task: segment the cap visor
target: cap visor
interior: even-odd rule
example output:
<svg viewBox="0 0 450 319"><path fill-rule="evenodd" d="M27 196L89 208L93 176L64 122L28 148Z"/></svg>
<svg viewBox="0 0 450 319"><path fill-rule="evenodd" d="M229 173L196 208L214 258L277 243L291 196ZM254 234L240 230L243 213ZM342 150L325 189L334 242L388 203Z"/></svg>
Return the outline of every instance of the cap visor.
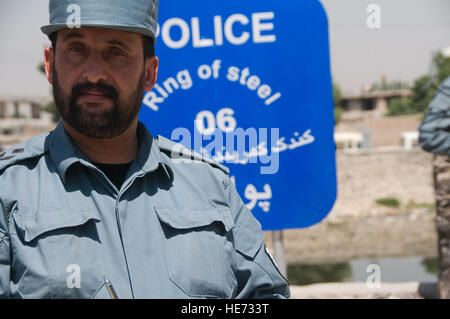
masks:
<svg viewBox="0 0 450 319"><path fill-rule="evenodd" d="M90 26L95 27L99 27L124 31L133 32L144 35L144 36L148 36L154 39L155 41L155 35L149 30L145 28L126 26L116 25L118 26L113 26L105 24L99 23L93 23L91 24L84 24L80 26L83 27ZM64 29L68 29L69 27L65 24L53 24L51 25L46 25L41 27L41 31L48 36L49 35L54 32Z"/></svg>

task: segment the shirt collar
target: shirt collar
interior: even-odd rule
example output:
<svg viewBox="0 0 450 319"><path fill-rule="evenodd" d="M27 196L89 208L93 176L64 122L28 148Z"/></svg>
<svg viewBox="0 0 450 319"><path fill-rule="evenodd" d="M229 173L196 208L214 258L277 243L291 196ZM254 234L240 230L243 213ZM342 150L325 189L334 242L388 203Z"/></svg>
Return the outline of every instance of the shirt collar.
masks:
<svg viewBox="0 0 450 319"><path fill-rule="evenodd" d="M138 121L138 127L139 149L138 154L135 160L137 164L145 173L149 173L157 169L161 166L163 170L172 183L173 179L173 172L169 164L162 155L157 142L145 126L145 125Z"/></svg>
<svg viewBox="0 0 450 319"><path fill-rule="evenodd" d="M49 141L46 146L52 161L56 166L56 168L63 182L66 183L66 175L67 171L73 164L78 163L88 167L93 167L90 161L78 148L65 130L61 120L50 136ZM171 181L173 180L173 174L172 170L161 154L157 144L148 130L145 125L139 122L137 131L139 142L139 150L134 162L137 168L145 172L145 174L153 172L162 166L164 172Z"/></svg>

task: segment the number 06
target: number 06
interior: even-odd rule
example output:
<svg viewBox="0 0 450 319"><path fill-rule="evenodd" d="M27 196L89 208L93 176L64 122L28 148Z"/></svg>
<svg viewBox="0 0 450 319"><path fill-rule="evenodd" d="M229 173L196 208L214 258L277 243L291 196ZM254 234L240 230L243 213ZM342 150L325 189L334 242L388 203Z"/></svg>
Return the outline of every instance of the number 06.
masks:
<svg viewBox="0 0 450 319"><path fill-rule="evenodd" d="M237 124L235 118L233 117L234 111L230 108L221 108L217 113L216 118L213 113L209 111L202 111L198 113L195 120L195 124L196 128L201 134L205 135L209 135L213 134L216 127L216 122L218 128L225 133L233 131L236 127ZM205 119L206 121L206 127L205 124Z"/></svg>

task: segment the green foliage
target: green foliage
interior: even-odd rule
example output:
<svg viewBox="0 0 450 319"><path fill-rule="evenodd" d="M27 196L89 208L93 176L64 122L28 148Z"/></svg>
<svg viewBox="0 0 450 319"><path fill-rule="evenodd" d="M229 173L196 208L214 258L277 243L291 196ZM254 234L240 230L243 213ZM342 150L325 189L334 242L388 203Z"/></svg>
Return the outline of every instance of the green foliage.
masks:
<svg viewBox="0 0 450 319"><path fill-rule="evenodd" d="M421 263L422 265L425 269L427 273L434 274L438 274L439 272L439 265L438 258L424 258Z"/></svg>
<svg viewBox="0 0 450 319"><path fill-rule="evenodd" d="M433 62L437 70L437 82L440 84L443 80L449 76L450 76L450 57L446 57L439 53L434 57Z"/></svg>
<svg viewBox="0 0 450 319"><path fill-rule="evenodd" d="M342 97L342 92L339 86L339 85L334 82L332 84L333 91L334 107L337 108L339 107L340 108L342 107L341 103Z"/></svg>
<svg viewBox="0 0 450 319"><path fill-rule="evenodd" d="M383 80L379 83L374 83L370 89L371 92L375 91L392 90L409 89L410 85L409 84L405 82L397 81L388 82L384 80Z"/></svg>
<svg viewBox="0 0 450 319"><path fill-rule="evenodd" d="M438 83L433 83L430 76L426 75L422 76L415 80L412 90L413 90L413 94L411 98L411 108L417 113L425 113L428 107L435 94L436 89L434 86Z"/></svg>
<svg viewBox="0 0 450 319"><path fill-rule="evenodd" d="M420 208L424 208L430 211L435 211L436 209L436 204L434 203L417 203L411 200L406 204L406 210L410 210Z"/></svg>
<svg viewBox="0 0 450 319"><path fill-rule="evenodd" d="M414 109L411 98L403 97L393 98L389 100L388 105L388 111L387 115L390 116L413 114L418 113L418 111ZM373 84L370 90L371 92L375 91L392 90L396 90L409 89L412 87L408 83L399 81L388 82L384 79L379 83Z"/></svg>
<svg viewBox="0 0 450 319"><path fill-rule="evenodd" d="M344 109L341 107L335 107L334 110L334 117L335 125L337 125L341 120L343 112L344 114Z"/></svg>
<svg viewBox="0 0 450 319"><path fill-rule="evenodd" d="M400 202L398 199L394 198L379 198L381 199L377 199L376 202L377 204L389 207L397 208L400 206Z"/></svg>
<svg viewBox="0 0 450 319"><path fill-rule="evenodd" d="M436 70L435 75L433 78L431 76L427 75L422 76L415 80L414 84L412 88L413 92L411 99L411 107L418 113L426 113L426 112L431 101L434 97L436 93L437 88L441 83L444 79L450 76L450 57L445 57L440 53L435 55L433 59L433 66Z"/></svg>
<svg viewBox="0 0 450 319"><path fill-rule="evenodd" d="M334 121L336 126L340 121L344 110L341 104L342 98L342 93L340 87L334 81L332 84L333 90L334 110Z"/></svg>
<svg viewBox="0 0 450 319"><path fill-rule="evenodd" d="M328 282L343 282L347 281L352 275L352 271L350 263L337 263L335 264L304 265L292 265L288 266L288 278L290 283L294 285L306 285L315 283Z"/></svg>
<svg viewBox="0 0 450 319"><path fill-rule="evenodd" d="M433 98L435 93L435 88L432 87L431 76L425 75L416 79L411 89L413 93L411 97L407 98L394 98L389 101L388 110L388 115L404 115L422 113L426 112L429 104Z"/></svg>
<svg viewBox="0 0 450 319"><path fill-rule="evenodd" d="M391 116L408 114L412 114L416 113L411 106L411 99L409 98L394 98L390 100L389 99L388 109L388 113L387 115Z"/></svg>
<svg viewBox="0 0 450 319"><path fill-rule="evenodd" d="M409 98L394 98L389 101L388 110L388 115L392 116L397 115L418 114L420 113L425 114L431 101L435 96L437 88L444 79L450 75L450 57L445 57L440 53L433 57L433 67L436 71L433 77L429 75L425 75L421 76L415 80L411 88L412 92L412 96ZM373 85L371 91L382 90L401 89L410 88L406 83L398 82L387 82L384 80Z"/></svg>

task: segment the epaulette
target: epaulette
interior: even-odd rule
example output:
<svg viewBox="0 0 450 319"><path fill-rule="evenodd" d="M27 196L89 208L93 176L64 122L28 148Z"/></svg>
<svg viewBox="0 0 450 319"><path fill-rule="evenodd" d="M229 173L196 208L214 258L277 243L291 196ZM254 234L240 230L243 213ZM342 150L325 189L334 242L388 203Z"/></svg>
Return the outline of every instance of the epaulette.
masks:
<svg viewBox="0 0 450 319"><path fill-rule="evenodd" d="M204 162L209 164L215 168L217 168L224 172L225 174L229 175L229 168L223 165L218 163L211 159L203 156L191 149L187 148L183 145L170 140L160 135L159 134L156 138L160 150L167 154L168 156L172 156L176 155L176 158L185 159L191 159L189 160Z"/></svg>
<svg viewBox="0 0 450 319"><path fill-rule="evenodd" d="M11 147L4 151L0 152L0 173L7 168L16 164L24 160L40 156L45 153L45 140L48 134L40 134L24 142L15 145Z"/></svg>

